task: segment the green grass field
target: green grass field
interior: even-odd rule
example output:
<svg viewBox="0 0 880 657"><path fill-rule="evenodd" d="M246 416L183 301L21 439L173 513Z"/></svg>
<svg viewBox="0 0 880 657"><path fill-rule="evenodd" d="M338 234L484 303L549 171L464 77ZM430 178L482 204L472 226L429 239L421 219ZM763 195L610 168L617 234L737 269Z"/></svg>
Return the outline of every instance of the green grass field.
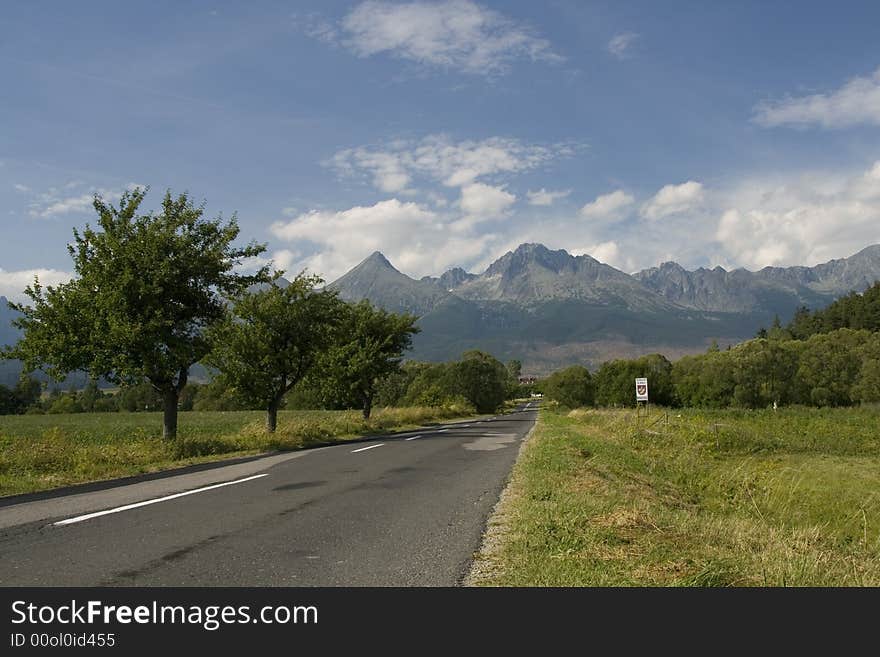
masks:
<svg viewBox="0 0 880 657"><path fill-rule="evenodd" d="M633 410L543 411L536 431L526 446L492 524L471 583L479 585L560 586L880 586L880 408L851 409L781 409L777 411L669 411L637 424Z"/></svg>
<svg viewBox="0 0 880 657"><path fill-rule="evenodd" d="M454 408L377 409L368 422L357 411L281 411L276 434L270 435L264 431L264 412L188 412L180 414L179 436L175 442L161 439L161 413L120 413L6 416L0 417L0 496L43 490L60 486L156 471L172 467L273 450L297 449L319 442L340 440L366 434L376 434L462 416L463 412Z"/></svg>

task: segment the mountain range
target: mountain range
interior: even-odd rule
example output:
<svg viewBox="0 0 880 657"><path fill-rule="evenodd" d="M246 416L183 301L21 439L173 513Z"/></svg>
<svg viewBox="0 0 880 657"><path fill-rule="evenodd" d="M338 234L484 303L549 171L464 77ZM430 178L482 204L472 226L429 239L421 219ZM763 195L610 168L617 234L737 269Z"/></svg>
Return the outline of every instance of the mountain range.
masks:
<svg viewBox="0 0 880 657"><path fill-rule="evenodd" d="M435 277L412 278L397 270L382 253L376 252L328 286L348 301L367 299L386 310L417 314L422 332L416 337L411 358L430 360L457 358L465 349L485 349L501 359L522 359L525 371L540 375L576 361L593 367L610 358L661 352L671 358L704 350L715 339L721 346L752 337L761 326L769 326L776 315L785 323L800 305L818 309L850 291L861 291L880 278L880 245L871 246L852 256L811 267L767 267L755 272L743 269L703 268L690 271L671 261L630 275L586 255L574 256L563 250L551 250L540 244L524 244L500 257L479 275L456 268Z"/></svg>
<svg viewBox="0 0 880 657"><path fill-rule="evenodd" d="M350 302L364 299L393 312L411 312L419 317L420 330L408 358L437 361L456 358L469 349L483 349L503 360L520 359L525 373L541 375L575 362L594 368L607 359L659 352L670 358L705 350L714 339L722 347L754 336L760 327L770 325L776 315L786 323L798 307L820 308L850 291L861 291L880 279L880 245L869 246L855 255L810 267L767 267L755 272L744 269L702 268L690 271L671 261L630 275L587 255L576 256L538 244L524 244L502 256L479 275L455 268L435 277L412 278L397 270L382 253L375 252L329 286ZM20 335L10 323L15 314L0 296L0 345L14 343ZM0 361L0 382L11 386L17 380L20 364Z"/></svg>

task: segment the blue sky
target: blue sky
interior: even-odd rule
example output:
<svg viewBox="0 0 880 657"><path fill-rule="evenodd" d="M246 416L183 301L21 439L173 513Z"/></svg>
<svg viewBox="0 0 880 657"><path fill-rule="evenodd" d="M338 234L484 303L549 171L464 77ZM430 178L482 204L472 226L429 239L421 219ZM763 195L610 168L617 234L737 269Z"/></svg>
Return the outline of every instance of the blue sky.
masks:
<svg viewBox="0 0 880 657"><path fill-rule="evenodd" d="M421 276L459 265L476 272L522 241L538 241L633 271L673 259L689 267L812 264L848 255L880 239L880 8L876 2L474 2L215 2L85 3L31 2L5 5L0 23L0 68L5 90L0 103L0 213L7 238L0 243L0 293L15 297L36 271L49 283L70 277L66 245L74 228L94 219L90 198L96 192L114 200L129 185L149 185L151 207L168 187L206 201L208 215L237 213L244 237L269 243L268 257L287 270L309 269L332 280L378 248L408 275Z"/></svg>

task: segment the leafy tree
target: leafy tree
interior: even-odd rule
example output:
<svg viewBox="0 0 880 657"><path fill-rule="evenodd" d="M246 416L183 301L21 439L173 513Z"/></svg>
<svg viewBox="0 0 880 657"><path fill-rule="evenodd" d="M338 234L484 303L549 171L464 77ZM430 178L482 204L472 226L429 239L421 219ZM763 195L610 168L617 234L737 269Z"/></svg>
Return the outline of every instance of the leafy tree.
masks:
<svg viewBox="0 0 880 657"><path fill-rule="evenodd" d="M162 397L150 383L139 383L132 385L126 385L122 386L116 396L117 409L129 412L156 411L162 408L163 401Z"/></svg>
<svg viewBox="0 0 880 657"><path fill-rule="evenodd" d="M508 361L506 367L509 374L514 380L518 382L518 380L522 373L522 363L519 359L515 359Z"/></svg>
<svg viewBox="0 0 880 657"><path fill-rule="evenodd" d="M98 230L88 225L82 233L74 229L74 243L68 246L77 277L68 283L44 288L37 281L25 291L32 305L11 304L22 316L13 322L25 335L15 347L5 350L5 357L23 360L28 371L44 366L54 378L80 369L118 384L132 384L146 379L163 398L163 437L176 438L179 395L186 385L190 368L211 350L204 330L225 316L225 297L235 295L248 286L267 278L265 268L252 277L235 273L234 268L245 258L261 254L266 248L252 243L242 248L233 246L240 232L234 215L229 221L203 219L203 206L195 207L186 193L175 198L167 191L159 213L137 214L147 190L138 189L124 193L117 208L96 195L94 205L98 218Z"/></svg>
<svg viewBox="0 0 880 657"><path fill-rule="evenodd" d="M593 405L595 398L595 385L588 369L579 365L575 365L554 373L544 381L543 388L545 396L558 402L563 406L570 408L576 408Z"/></svg>
<svg viewBox="0 0 880 657"><path fill-rule="evenodd" d="M374 405L380 407L392 407L400 405L404 400L410 387L418 375L425 369L429 364L409 361L403 363L399 369L388 374L381 378L377 383Z"/></svg>
<svg viewBox="0 0 880 657"><path fill-rule="evenodd" d="M596 391L596 403L605 406L635 406L635 378L646 377L649 382L649 391L651 402L660 405L673 405L676 401L672 373L672 364L661 354L650 354L633 360L617 360L603 363L595 375Z"/></svg>
<svg viewBox="0 0 880 657"><path fill-rule="evenodd" d="M332 407L339 404L362 409L364 419L370 417L379 382L382 378L399 369L403 352L411 346L413 336L420 331L415 325L418 317L408 314L394 314L374 307L366 300L356 304L345 304L335 342L322 359L321 370L324 381L325 398Z"/></svg>
<svg viewBox="0 0 880 657"><path fill-rule="evenodd" d="M277 279L264 289L243 294L236 299L232 312L212 329L209 335L214 348L204 361L218 370L221 379L249 403L267 409L266 428L271 433L276 430L278 413L288 392L313 369L321 353L330 346L334 330L340 319L342 303L332 291L316 291L316 286L323 282L320 277L300 274L286 286L278 285Z"/></svg>
<svg viewBox="0 0 880 657"><path fill-rule="evenodd" d="M193 401L193 411L227 411L250 410L250 405L238 394L237 390L229 387L220 377L216 377L207 384L200 386Z"/></svg>
<svg viewBox="0 0 880 657"><path fill-rule="evenodd" d="M796 375L796 381L801 388L804 401L819 406L844 406L852 404L856 399L853 389L859 377L863 361L861 351L871 338L871 334L866 331L857 331L843 328L829 333L815 334L804 342Z"/></svg>
<svg viewBox="0 0 880 657"><path fill-rule="evenodd" d="M10 415L18 413L18 406L17 399L13 390L4 385L0 385L0 415Z"/></svg>
<svg viewBox="0 0 880 657"><path fill-rule="evenodd" d="M18 408L17 413L23 413L30 407L39 404L42 391L42 387L39 381L22 372L14 390L16 402Z"/></svg>
<svg viewBox="0 0 880 657"><path fill-rule="evenodd" d="M454 364L447 376L453 376L451 388L471 403L479 413L491 413L496 411L508 397L509 383L509 374L507 368L499 361L487 353L476 350L464 352L461 361Z"/></svg>

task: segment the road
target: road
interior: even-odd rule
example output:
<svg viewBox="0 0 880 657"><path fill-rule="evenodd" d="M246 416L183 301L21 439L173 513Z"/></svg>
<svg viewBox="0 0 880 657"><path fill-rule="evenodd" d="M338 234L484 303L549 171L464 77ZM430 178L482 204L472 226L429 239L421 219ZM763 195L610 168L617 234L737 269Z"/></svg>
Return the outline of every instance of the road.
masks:
<svg viewBox="0 0 880 657"><path fill-rule="evenodd" d="M478 421L443 424L418 431L318 449L287 453L214 469L94 491L0 506L0 586L454 586L461 582L479 545L486 521L505 484L522 441L534 424L537 409L531 404L512 413Z"/></svg>

